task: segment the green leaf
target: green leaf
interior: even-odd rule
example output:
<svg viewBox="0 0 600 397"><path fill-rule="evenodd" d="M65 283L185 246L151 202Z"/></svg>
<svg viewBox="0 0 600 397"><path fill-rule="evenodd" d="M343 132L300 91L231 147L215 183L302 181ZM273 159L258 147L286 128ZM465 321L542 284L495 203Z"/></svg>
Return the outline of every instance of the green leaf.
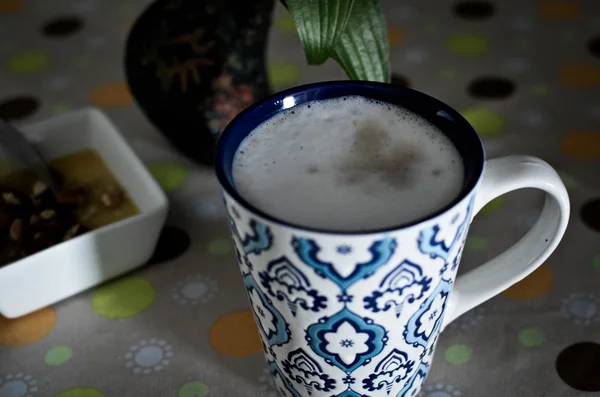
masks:
<svg viewBox="0 0 600 397"><path fill-rule="evenodd" d="M325 62L334 52L334 46L346 28L356 0L285 0L286 5L291 14L298 31L301 40L303 44L306 57L309 64L314 65L319 65Z"/></svg>
<svg viewBox="0 0 600 397"><path fill-rule="evenodd" d="M389 47L385 20L379 0L356 0L346 29L340 37L335 46L333 57L342 68L350 79L384 82L390 82Z"/></svg>

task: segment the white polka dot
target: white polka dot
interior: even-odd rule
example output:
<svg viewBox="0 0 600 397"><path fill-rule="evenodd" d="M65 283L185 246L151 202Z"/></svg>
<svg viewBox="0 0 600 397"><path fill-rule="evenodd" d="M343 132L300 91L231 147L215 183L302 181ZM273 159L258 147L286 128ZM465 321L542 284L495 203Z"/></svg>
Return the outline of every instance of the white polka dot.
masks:
<svg viewBox="0 0 600 397"><path fill-rule="evenodd" d="M218 218L224 215L223 207L220 202L219 204L212 202L204 201L200 203L196 206L197 213L200 217L209 219L214 218Z"/></svg>
<svg viewBox="0 0 600 397"><path fill-rule="evenodd" d="M73 9L77 12L88 12L93 10L97 8L99 4L99 0L78 0L72 5Z"/></svg>
<svg viewBox="0 0 600 397"><path fill-rule="evenodd" d="M193 281L195 282L190 282L183 286L181 290L182 295L187 299L196 300L205 295L208 290L208 286L204 283L199 281Z"/></svg>
<svg viewBox="0 0 600 397"><path fill-rule="evenodd" d="M475 326L480 323L484 316L485 310L483 307L479 306L467 312L461 316L456 320L450 323L451 328L460 328L464 330L468 329Z"/></svg>
<svg viewBox="0 0 600 397"><path fill-rule="evenodd" d="M508 58L505 62L505 68L510 72L517 73L521 73L525 71L530 68L531 64L529 60L525 58L517 57Z"/></svg>
<svg viewBox="0 0 600 397"><path fill-rule="evenodd" d="M584 325L596 324L600 322L600 301L594 294L574 293L563 300L563 314L577 324Z"/></svg>
<svg viewBox="0 0 600 397"><path fill-rule="evenodd" d="M394 7L392 11L394 15L397 19L404 20L410 19L415 17L417 14L416 10L412 7L408 5L403 5L395 7Z"/></svg>
<svg viewBox="0 0 600 397"><path fill-rule="evenodd" d="M522 122L527 125L531 127L538 128L544 127L544 126L548 125L551 120L549 115L542 112L538 110L526 110L521 116Z"/></svg>
<svg viewBox="0 0 600 397"><path fill-rule="evenodd" d="M96 37L91 37L85 40L85 46L91 49L99 49L105 46L107 41L108 40L104 37L100 36L94 36Z"/></svg>
<svg viewBox="0 0 600 397"><path fill-rule="evenodd" d="M51 78L46 84L46 89L54 91L63 89L67 87L71 84L71 78L70 78L66 76L56 76L58 77Z"/></svg>
<svg viewBox="0 0 600 397"><path fill-rule="evenodd" d="M413 48L405 50L404 54L404 58L407 62L412 63L421 63L427 59L428 59L429 55L426 49L422 48Z"/></svg>
<svg viewBox="0 0 600 397"><path fill-rule="evenodd" d="M460 391L455 389L452 385L447 385L440 383L433 385L426 385L423 389L418 395L418 397L458 397L462 395Z"/></svg>
<svg viewBox="0 0 600 397"><path fill-rule="evenodd" d="M148 374L153 372L157 372L161 370L170 363L170 359L173 355L171 346L164 341L155 339L150 339L149 341L145 340L140 341L137 345L130 347L130 352L125 354L126 364L125 362L126 367L132 369L133 372L137 374L141 373Z"/></svg>
<svg viewBox="0 0 600 397"><path fill-rule="evenodd" d="M194 305L200 303L207 303L215 296L218 289L217 282L211 277L199 274L185 279L179 282L173 290L173 298L177 300L183 305L190 304Z"/></svg>
<svg viewBox="0 0 600 397"><path fill-rule="evenodd" d="M520 32L528 32L534 29L534 24L532 20L520 17L510 18L510 28Z"/></svg>
<svg viewBox="0 0 600 397"><path fill-rule="evenodd" d="M262 375L258 378L260 395L267 397L277 397L278 395L272 375L268 369L264 369Z"/></svg>
<svg viewBox="0 0 600 397"><path fill-rule="evenodd" d="M0 379L0 397L32 397L33 394L37 392L37 381L30 376L32 375L26 375L22 373L19 373L15 375L9 374Z"/></svg>
<svg viewBox="0 0 600 397"><path fill-rule="evenodd" d="M154 346L145 346L136 353L134 358L136 364L142 367L152 367L160 363L163 358L164 352L160 347Z"/></svg>

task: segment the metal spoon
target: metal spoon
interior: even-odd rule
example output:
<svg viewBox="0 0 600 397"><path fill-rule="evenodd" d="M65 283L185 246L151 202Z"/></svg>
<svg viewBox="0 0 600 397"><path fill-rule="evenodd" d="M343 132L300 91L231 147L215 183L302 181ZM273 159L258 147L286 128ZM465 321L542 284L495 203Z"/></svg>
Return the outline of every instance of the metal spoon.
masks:
<svg viewBox="0 0 600 397"><path fill-rule="evenodd" d="M4 147L8 154L23 166L30 169L45 183L55 192L57 191L57 182L50 171L46 162L38 151L27 139L24 134L19 131L14 127L0 118L0 146Z"/></svg>

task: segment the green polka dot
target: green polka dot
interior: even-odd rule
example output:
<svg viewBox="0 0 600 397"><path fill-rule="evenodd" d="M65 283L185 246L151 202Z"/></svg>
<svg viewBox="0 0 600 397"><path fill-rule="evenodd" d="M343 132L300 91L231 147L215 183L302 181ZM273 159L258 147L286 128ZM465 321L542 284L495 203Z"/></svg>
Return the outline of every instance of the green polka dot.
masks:
<svg viewBox="0 0 600 397"><path fill-rule="evenodd" d="M560 35L562 41L565 42L574 42L577 38L578 34L577 31L571 30L566 30L568 31L563 31Z"/></svg>
<svg viewBox="0 0 600 397"><path fill-rule="evenodd" d="M45 364L51 366L57 366L62 365L66 363L71 359L72 355L72 351L69 347L65 346L56 346L51 348L45 353L44 360Z"/></svg>
<svg viewBox="0 0 600 397"><path fill-rule="evenodd" d="M130 276L112 282L96 289L92 298L92 308L98 315L112 319L128 318L137 315L149 307L155 299L156 292L154 287L148 281L141 277L137 276Z"/></svg>
<svg viewBox="0 0 600 397"><path fill-rule="evenodd" d="M289 13L286 13L276 18L274 24L275 28L281 32L288 33L296 33L297 31L295 24L292 17Z"/></svg>
<svg viewBox="0 0 600 397"><path fill-rule="evenodd" d="M532 41L528 38L521 38L517 40L516 45L519 50L523 50L524 51L529 50L532 46Z"/></svg>
<svg viewBox="0 0 600 397"><path fill-rule="evenodd" d="M49 58L48 53L43 51L30 51L24 52L18 54L9 60L7 65L10 72L17 74L25 74L34 73L43 70L47 66Z"/></svg>
<svg viewBox="0 0 600 397"><path fill-rule="evenodd" d="M107 397L103 393L96 389L84 387L80 387L76 388L72 388L58 393L53 397Z"/></svg>
<svg viewBox="0 0 600 397"><path fill-rule="evenodd" d="M11 42L7 42L9 41L0 43L0 53L6 53L14 49L14 44Z"/></svg>
<svg viewBox="0 0 600 397"><path fill-rule="evenodd" d="M185 181L189 171L181 164L170 162L158 162L150 165L149 168L150 172L160 185L166 192L171 192L179 188Z"/></svg>
<svg viewBox="0 0 600 397"><path fill-rule="evenodd" d="M578 182L575 178L575 177L570 174L563 172L562 172L558 175L560 175L561 179L565 186L569 189L573 189L577 187L578 186Z"/></svg>
<svg viewBox="0 0 600 397"><path fill-rule="evenodd" d="M471 348L465 345L458 344L450 346L446 351L445 354L445 360L449 363L456 365L460 365L468 363L472 357L472 352Z"/></svg>
<svg viewBox="0 0 600 397"><path fill-rule="evenodd" d="M478 214L481 215L486 215L497 211L503 206L504 200L504 196L500 196L494 199L484 206Z"/></svg>
<svg viewBox="0 0 600 397"><path fill-rule="evenodd" d="M457 77L457 73L455 70L451 69L442 69L439 74L440 78L444 79L445 80L452 80L456 78Z"/></svg>
<svg viewBox="0 0 600 397"><path fill-rule="evenodd" d="M475 107L463 110L462 114L465 118L482 138L489 138L497 136L505 130L506 123L504 119L497 113L487 108Z"/></svg>
<svg viewBox="0 0 600 397"><path fill-rule="evenodd" d="M134 15L138 8L134 8L133 5L126 3L120 3L117 7L117 14L123 17L134 16Z"/></svg>
<svg viewBox="0 0 600 397"><path fill-rule="evenodd" d="M593 258L592 265L595 269L600 270L600 254L598 255L597 255Z"/></svg>
<svg viewBox="0 0 600 397"><path fill-rule="evenodd" d="M465 247L467 250L476 251L481 251L485 249L487 245L487 241L485 238L477 236L473 236L469 235L466 240Z"/></svg>
<svg viewBox="0 0 600 397"><path fill-rule="evenodd" d="M74 65L79 68L83 68L87 67L91 65L92 61L88 56L79 56L74 59Z"/></svg>
<svg viewBox="0 0 600 397"><path fill-rule="evenodd" d="M56 104L58 105L54 105L52 109L52 113L56 115L61 114L68 112L72 109L72 107L66 104Z"/></svg>
<svg viewBox="0 0 600 397"><path fill-rule="evenodd" d="M198 381L192 381L186 383L179 389L178 393L178 397L203 397L208 396L209 388L206 384Z"/></svg>
<svg viewBox="0 0 600 397"><path fill-rule="evenodd" d="M212 241L208 244L208 252L213 255L223 255L228 253L232 251L232 241L228 238L219 238Z"/></svg>
<svg viewBox="0 0 600 397"><path fill-rule="evenodd" d="M545 84L537 84L531 87L531 93L537 96L543 96L547 95L550 91L550 89L549 85Z"/></svg>
<svg viewBox="0 0 600 397"><path fill-rule="evenodd" d="M293 64L284 62L271 62L268 66L268 74L269 80L272 86L277 87L288 86L292 84L298 80L300 74L299 70L297 66Z"/></svg>
<svg viewBox="0 0 600 397"><path fill-rule="evenodd" d="M446 49L450 52L457 55L480 55L486 53L489 48L489 40L483 36L474 34L456 34L449 37L446 42Z"/></svg>
<svg viewBox="0 0 600 397"><path fill-rule="evenodd" d="M517 337L519 344L523 347L527 348L539 346L543 344L545 337L542 331L537 328L533 327L527 327L529 328L524 328L518 331Z"/></svg>
<svg viewBox="0 0 600 397"><path fill-rule="evenodd" d="M424 25L424 31L427 33L434 33L438 32L439 28L439 26L434 22L428 22L428 23Z"/></svg>

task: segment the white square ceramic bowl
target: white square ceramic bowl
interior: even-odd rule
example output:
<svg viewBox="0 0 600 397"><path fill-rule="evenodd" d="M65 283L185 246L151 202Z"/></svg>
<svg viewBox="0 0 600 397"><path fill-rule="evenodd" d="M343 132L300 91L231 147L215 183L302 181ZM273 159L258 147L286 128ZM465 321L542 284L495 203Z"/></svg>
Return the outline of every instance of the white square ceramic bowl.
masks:
<svg viewBox="0 0 600 397"><path fill-rule="evenodd" d="M168 212L168 202L164 193L142 163L105 115L97 109L85 109L62 115L22 128L27 137L38 146L45 158L50 159L86 148L92 148L96 150L139 208L140 214L90 232L0 268L0 314L8 318L19 317L71 296L142 265L151 257ZM6 156L0 151L0 157Z"/></svg>

